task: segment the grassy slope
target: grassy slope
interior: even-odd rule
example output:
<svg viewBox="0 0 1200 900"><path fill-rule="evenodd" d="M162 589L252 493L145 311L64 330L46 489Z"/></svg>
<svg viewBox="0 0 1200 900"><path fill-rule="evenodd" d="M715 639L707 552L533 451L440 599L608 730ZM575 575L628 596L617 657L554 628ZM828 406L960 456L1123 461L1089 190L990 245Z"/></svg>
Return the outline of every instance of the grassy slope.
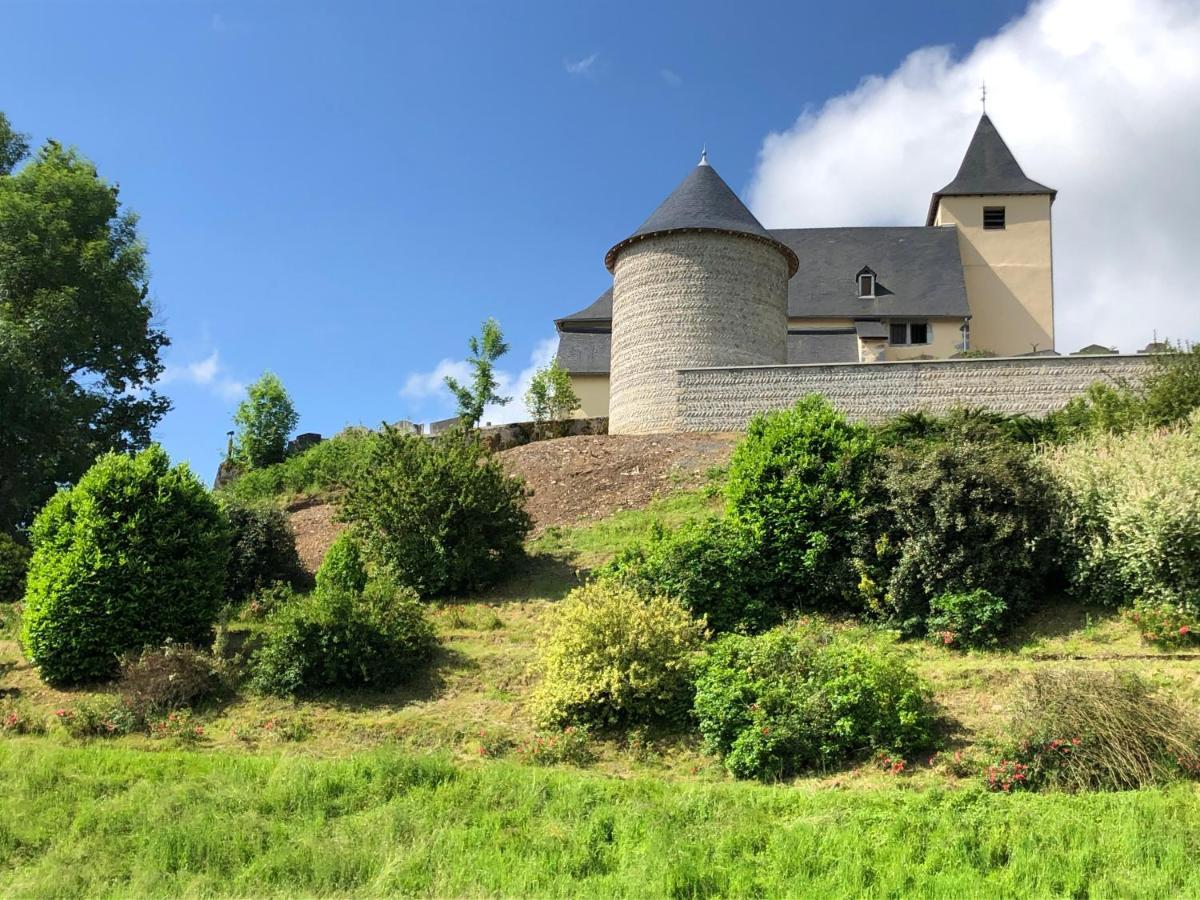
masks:
<svg viewBox="0 0 1200 900"><path fill-rule="evenodd" d="M617 780L496 763L469 765L381 750L345 759L235 757L204 753L147 753L111 748L65 748L21 738L0 744L0 862L6 894L37 896L79 895L340 894L667 896L1037 895L1167 896L1200 894L1200 871L1191 862L1200 848L1200 804L1193 789L1075 797L891 790L857 794L738 785L674 785L650 779Z"/></svg>

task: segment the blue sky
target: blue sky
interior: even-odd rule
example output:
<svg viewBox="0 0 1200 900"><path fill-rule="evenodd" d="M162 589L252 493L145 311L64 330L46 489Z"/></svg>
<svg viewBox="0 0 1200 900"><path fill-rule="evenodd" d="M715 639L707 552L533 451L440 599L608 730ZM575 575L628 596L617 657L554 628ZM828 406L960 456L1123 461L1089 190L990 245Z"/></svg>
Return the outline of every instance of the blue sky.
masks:
<svg viewBox="0 0 1200 900"><path fill-rule="evenodd" d="M239 387L269 368L281 376L301 412L301 429L329 434L350 423L437 418L452 411L448 399L422 388L442 360L464 355L466 339L488 314L499 318L513 346L509 367L516 373L553 333L552 319L586 304L607 285L603 251L637 225L694 164L705 141L715 166L738 192L750 190L763 140L874 76L888 77L919 47L948 44L955 59L1026 11L1020 2L660 3L365 3L19 2L5 3L0 34L0 108L38 143L49 136L77 146L121 187L123 202L139 213L152 267L152 295L171 339L168 393L175 405L156 433L170 452L210 478L220 457ZM908 215L886 215L919 224L931 185L921 184ZM970 131L947 152L956 162Z"/></svg>

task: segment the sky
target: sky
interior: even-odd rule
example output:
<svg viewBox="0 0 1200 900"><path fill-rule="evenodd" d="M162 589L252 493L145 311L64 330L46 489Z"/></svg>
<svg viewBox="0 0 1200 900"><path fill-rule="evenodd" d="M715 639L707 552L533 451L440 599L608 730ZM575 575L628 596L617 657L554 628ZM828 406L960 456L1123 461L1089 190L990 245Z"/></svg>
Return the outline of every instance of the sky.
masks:
<svg viewBox="0 0 1200 900"><path fill-rule="evenodd" d="M1059 189L1054 215L1058 348L1066 352L1093 341L1135 351L1153 337L1200 338L1187 269L1200 236L1200 166L1200 0L1044 0L776 2L263 2L72 2L9 0L0 4L0 109L38 144L49 137L80 148L140 216L158 322L172 339L161 389L174 405L154 434L172 455L211 479L244 386L269 369L282 377L300 413L300 430L331 435L347 425L443 418L454 411L441 377L462 372L467 340L487 316L498 318L513 349L502 362L503 388L517 399L491 420L522 419L520 397L533 370L555 352L553 319L585 306L610 283L603 253L642 221L708 149L712 164L768 226L922 224L930 193L953 178L979 115L979 82L988 84L988 111L1030 177Z"/></svg>

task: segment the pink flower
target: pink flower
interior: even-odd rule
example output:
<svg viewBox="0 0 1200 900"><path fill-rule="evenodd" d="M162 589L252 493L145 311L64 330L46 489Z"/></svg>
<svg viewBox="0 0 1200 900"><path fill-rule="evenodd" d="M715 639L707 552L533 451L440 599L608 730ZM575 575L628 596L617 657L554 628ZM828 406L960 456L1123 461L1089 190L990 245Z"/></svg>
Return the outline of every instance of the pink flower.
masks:
<svg viewBox="0 0 1200 900"><path fill-rule="evenodd" d="M1184 625L1179 628L1179 635L1186 635L1190 633L1190 626Z"/></svg>

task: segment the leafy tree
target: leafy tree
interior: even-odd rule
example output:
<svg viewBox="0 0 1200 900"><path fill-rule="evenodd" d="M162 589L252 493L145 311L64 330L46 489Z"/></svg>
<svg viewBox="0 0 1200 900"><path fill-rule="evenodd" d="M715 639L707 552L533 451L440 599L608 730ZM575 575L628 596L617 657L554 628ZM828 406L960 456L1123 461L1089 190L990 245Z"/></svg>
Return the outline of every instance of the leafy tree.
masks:
<svg viewBox="0 0 1200 900"><path fill-rule="evenodd" d="M504 341L499 323L492 317L483 322L480 335L469 338L471 357L468 362L474 373L469 387L461 384L451 376L445 377L445 383L457 400L459 417L466 428L475 428L483 416L485 407L490 404L504 405L511 401L511 397L504 397L497 394L498 382L495 376L494 363L509 351L509 345Z"/></svg>
<svg viewBox="0 0 1200 900"><path fill-rule="evenodd" d="M539 369L535 372L525 397L526 405L536 422L557 421L567 419L581 404L571 385L569 373L560 366L556 357L549 365Z"/></svg>
<svg viewBox="0 0 1200 900"><path fill-rule="evenodd" d="M137 232L137 216L121 208L117 188L100 178L94 166L76 151L49 140L19 171L15 167L27 155L28 143L0 114L0 411L0 531L25 525L61 483L74 482L103 451L139 449L149 443L150 431L169 408L169 401L147 387L163 372L159 353L169 340L152 324L144 246Z"/></svg>
<svg viewBox="0 0 1200 900"><path fill-rule="evenodd" d="M235 448L235 458L249 469L258 468L282 462L285 457L287 442L298 421L298 416L290 398L280 379L272 373L266 372L256 382L249 386L247 398L240 403L234 417L238 431Z"/></svg>

